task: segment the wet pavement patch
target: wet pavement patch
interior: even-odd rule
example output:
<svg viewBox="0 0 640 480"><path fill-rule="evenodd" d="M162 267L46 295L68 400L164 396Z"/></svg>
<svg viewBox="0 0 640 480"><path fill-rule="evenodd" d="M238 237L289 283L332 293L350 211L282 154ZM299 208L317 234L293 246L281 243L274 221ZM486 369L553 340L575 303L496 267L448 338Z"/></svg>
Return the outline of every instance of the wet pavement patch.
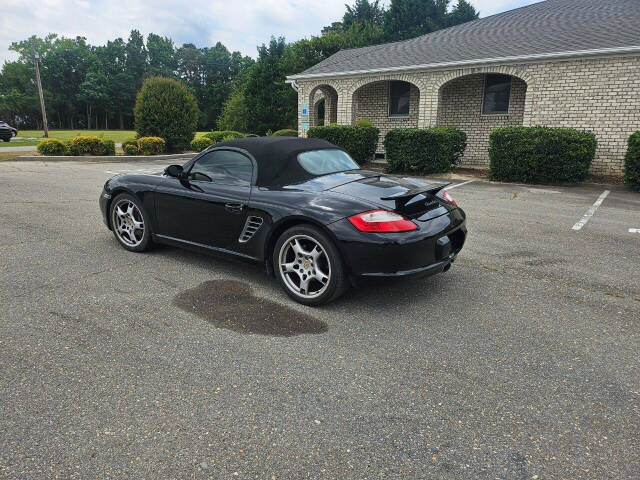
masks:
<svg viewBox="0 0 640 480"><path fill-rule="evenodd" d="M173 300L173 304L182 310L193 313L220 328L224 328L243 333L247 333L277 336L290 336L302 334L314 334L327 332L328 328L325 323L310 316L267 299L256 297L249 286L239 281L227 280L215 280L205 282L194 288L179 293Z"/></svg>

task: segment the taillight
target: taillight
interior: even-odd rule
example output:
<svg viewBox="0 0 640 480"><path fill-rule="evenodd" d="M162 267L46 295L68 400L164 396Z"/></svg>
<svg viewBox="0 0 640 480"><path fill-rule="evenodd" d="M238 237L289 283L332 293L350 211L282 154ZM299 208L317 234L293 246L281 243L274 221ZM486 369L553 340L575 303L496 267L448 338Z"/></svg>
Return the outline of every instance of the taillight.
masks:
<svg viewBox="0 0 640 480"><path fill-rule="evenodd" d="M447 191L443 189L443 190L440 191L438 195L439 196L445 200L457 206L457 204L456 202L450 195Z"/></svg>
<svg viewBox="0 0 640 480"><path fill-rule="evenodd" d="M417 225L412 222L401 215L387 210L372 210L355 215L348 218L351 223L359 230L365 232L399 232L412 231L418 229Z"/></svg>

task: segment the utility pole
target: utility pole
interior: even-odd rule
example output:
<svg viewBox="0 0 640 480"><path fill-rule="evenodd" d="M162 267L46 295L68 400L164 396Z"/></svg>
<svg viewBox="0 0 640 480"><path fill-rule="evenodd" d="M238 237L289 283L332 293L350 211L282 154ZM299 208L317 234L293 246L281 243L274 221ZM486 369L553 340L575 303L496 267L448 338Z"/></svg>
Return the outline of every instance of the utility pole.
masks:
<svg viewBox="0 0 640 480"><path fill-rule="evenodd" d="M47 138L48 136L48 127L45 106L42 88L40 77L38 59L39 61L39 56L38 52L34 50L34 58L36 78L37 85L38 89L41 108L43 122L44 132L44 137Z"/></svg>

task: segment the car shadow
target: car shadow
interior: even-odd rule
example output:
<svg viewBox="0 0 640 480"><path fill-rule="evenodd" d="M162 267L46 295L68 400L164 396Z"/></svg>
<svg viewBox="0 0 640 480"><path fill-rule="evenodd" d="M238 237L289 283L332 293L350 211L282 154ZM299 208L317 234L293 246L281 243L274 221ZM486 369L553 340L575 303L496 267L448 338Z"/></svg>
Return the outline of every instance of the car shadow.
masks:
<svg viewBox="0 0 640 480"><path fill-rule="evenodd" d="M249 263L222 255L209 255L164 245L159 245L147 254L170 258L184 264L198 268L210 269L218 274L227 275L233 279L225 280L213 280L213 282L232 282L218 284L225 293L220 294L219 305L212 301L205 301L205 295L211 295L216 283L212 283L195 292L181 291L177 296L175 305L184 310L195 309L197 315L210 321L220 327L248 333L263 333L269 335L287 335L287 329L291 329L291 335L302 333L323 333L322 329L306 320L299 319L300 327L282 326L282 331L278 333L280 327L272 325L258 325L249 319L250 315L239 315L237 323L244 326L238 329L234 322L226 327L222 325L219 317L212 313L212 309L217 308L224 310L223 316L228 322L232 315L232 310L226 311L231 306L238 310L245 309L255 315L261 313L252 306L262 304L265 314L264 322L270 323L277 316L295 315L301 312L309 316L324 316L338 310L361 311L363 303L381 312L388 311L398 312L398 302L409 302L418 298L423 301L427 301L446 288L447 280L443 278L446 274L414 279L397 279L380 282L374 285L349 289L345 294L329 304L318 307L307 307L296 303L287 297L278 284L276 279L268 275L262 265ZM267 296L274 297L275 301L253 293L252 285L267 291ZM181 287L169 279L166 283L177 289ZM279 305L283 309L278 311L275 305ZM188 304L189 300L193 303L191 308ZM237 296L232 295L235 289Z"/></svg>

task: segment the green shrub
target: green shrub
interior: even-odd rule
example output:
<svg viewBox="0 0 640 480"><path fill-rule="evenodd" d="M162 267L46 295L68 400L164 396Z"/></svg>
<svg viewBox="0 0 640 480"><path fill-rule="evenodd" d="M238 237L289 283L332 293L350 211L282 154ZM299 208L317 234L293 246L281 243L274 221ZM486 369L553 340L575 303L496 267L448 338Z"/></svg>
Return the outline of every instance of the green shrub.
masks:
<svg viewBox="0 0 640 480"><path fill-rule="evenodd" d="M137 145L137 143L132 143L128 142L130 143L123 143L123 152L127 155L138 155L140 154L139 149Z"/></svg>
<svg viewBox="0 0 640 480"><path fill-rule="evenodd" d="M276 131L271 134L274 136L293 136L297 138L298 134L297 130L291 129L282 129Z"/></svg>
<svg viewBox="0 0 640 480"><path fill-rule="evenodd" d="M99 137L91 135L86 136L77 136L71 139L68 144L69 153L76 156L87 155L91 155L98 156L106 154L107 148L104 141Z"/></svg>
<svg viewBox="0 0 640 480"><path fill-rule="evenodd" d="M324 139L346 150L357 163L363 163L371 159L375 153L378 140L379 129L375 127L338 125L332 125L328 126L318 126L310 128L307 133L308 138L319 138Z"/></svg>
<svg viewBox="0 0 640 480"><path fill-rule="evenodd" d="M140 137L137 141L138 148L141 155L157 155L162 153L165 149L166 145L165 140L159 137Z"/></svg>
<svg viewBox="0 0 640 480"><path fill-rule="evenodd" d="M451 127L439 127L425 129L413 128L400 128L391 130L385 135L384 143L388 165L388 170L392 172L413 172L423 174L448 172L463 154L466 147L466 134L461 130Z"/></svg>
<svg viewBox="0 0 640 480"><path fill-rule="evenodd" d="M132 145L136 147L136 150L138 145L137 143L137 139L133 138L130 139L127 139L123 141L121 145L123 150L124 151L127 145Z"/></svg>
<svg viewBox="0 0 640 480"><path fill-rule="evenodd" d="M134 112L135 116L135 128L139 137L158 137L163 138L169 151L181 151L188 148L195 135L198 119L198 106L194 95L179 81L163 77L152 77L146 79L137 95Z"/></svg>
<svg viewBox="0 0 640 480"><path fill-rule="evenodd" d="M214 143L210 138L206 137L198 137L193 140L190 145L191 149L195 151L199 152L207 148L213 144Z"/></svg>
<svg viewBox="0 0 640 480"><path fill-rule="evenodd" d="M108 155L112 156L115 155L115 144L114 140L103 140L104 146L104 151L103 155Z"/></svg>
<svg viewBox="0 0 640 480"><path fill-rule="evenodd" d="M258 139L259 135L250 133L246 133L244 134L243 134L245 138L253 137Z"/></svg>
<svg viewBox="0 0 640 480"><path fill-rule="evenodd" d="M594 156L597 143L594 133L567 128L538 127L506 127L495 130L490 134L489 156L490 162L490 177L497 180L536 183L578 182L585 179Z"/></svg>
<svg viewBox="0 0 640 480"><path fill-rule="evenodd" d="M44 155L53 156L57 156L64 155L68 153L66 144L60 140L53 138L46 138L39 142L37 149L40 154Z"/></svg>
<svg viewBox="0 0 640 480"><path fill-rule="evenodd" d="M373 125L371 121L367 119L360 119L355 122L355 126L361 126L368 127L372 127Z"/></svg>
<svg viewBox="0 0 640 480"><path fill-rule="evenodd" d="M205 137L211 139L213 143L217 143L223 141L223 139L233 139L242 138L247 135L240 132L232 131L224 130L226 131L215 131L209 132L203 135Z"/></svg>
<svg viewBox="0 0 640 480"><path fill-rule="evenodd" d="M628 140L628 148L625 156L624 169L624 177L625 183L631 186L635 190L640 191L640 130L631 135Z"/></svg>

